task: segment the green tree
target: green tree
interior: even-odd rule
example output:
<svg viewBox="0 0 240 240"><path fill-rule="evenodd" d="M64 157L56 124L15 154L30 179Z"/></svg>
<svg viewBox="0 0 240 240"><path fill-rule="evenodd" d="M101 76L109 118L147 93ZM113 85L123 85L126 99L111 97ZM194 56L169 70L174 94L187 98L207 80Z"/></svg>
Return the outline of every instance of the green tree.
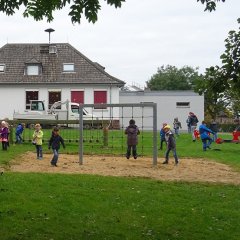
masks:
<svg viewBox="0 0 240 240"><path fill-rule="evenodd" d="M97 20L98 11L102 8L99 0L6 0L0 0L0 11L8 15L12 15L21 7L25 8L23 15L27 17L31 16L37 21L41 20L46 17L47 21L51 22L54 19L53 14L54 11L62 9L68 6L70 9L69 15L73 23L80 23L82 15L85 15L86 19L90 22L95 23ZM211 11L216 9L216 2L220 1L224 2L226 0L196 0L200 2L205 5L205 10ZM104 0L107 4L115 6L116 8L120 8L125 0Z"/></svg>
<svg viewBox="0 0 240 240"><path fill-rule="evenodd" d="M159 68L158 67L157 73L152 76L150 80L146 82L147 86L150 90L192 90L195 84L201 77L198 73L197 68L195 69L191 67L187 66L185 66L179 69L178 68L174 66L168 65L165 67L164 65Z"/></svg>
<svg viewBox="0 0 240 240"><path fill-rule="evenodd" d="M230 98L227 93L226 91L224 94L224 86L220 84L219 83L219 82L222 78L222 74L220 69L217 65L216 67L213 67L207 68L204 77L200 78L199 79L196 83L194 88L195 92L197 92L201 95L205 94L204 95L204 99L205 119L209 120L214 119L222 112L226 112L225 111L230 104L229 100Z"/></svg>
<svg viewBox="0 0 240 240"><path fill-rule="evenodd" d="M204 93L205 95L205 108L206 112L212 116L216 116L221 110L223 108L227 109L231 111L233 115L239 117L240 113L240 31L240 27L238 31L230 31L228 37L225 41L226 50L221 56L222 62L222 66L211 67L207 69L204 80L199 82L196 86L195 90L201 94ZM240 19L238 19L238 23L240 24Z"/></svg>
<svg viewBox="0 0 240 240"><path fill-rule="evenodd" d="M240 26L238 31L233 30L229 32L228 38L225 41L225 45L226 49L224 53L221 55L222 63L223 64L221 68L223 76L223 81L220 83L224 84L225 89L230 89L234 92L238 93L240 96ZM239 17L238 22L240 25L240 19Z"/></svg>

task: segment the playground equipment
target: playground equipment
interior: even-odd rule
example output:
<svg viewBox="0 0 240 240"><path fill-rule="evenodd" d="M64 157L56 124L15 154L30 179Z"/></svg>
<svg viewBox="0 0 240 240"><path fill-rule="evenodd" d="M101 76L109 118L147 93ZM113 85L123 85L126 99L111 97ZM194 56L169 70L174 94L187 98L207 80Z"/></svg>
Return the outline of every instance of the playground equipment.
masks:
<svg viewBox="0 0 240 240"><path fill-rule="evenodd" d="M233 131L232 136L233 134L233 139L231 140L221 139L223 138L218 138L216 141L217 144L228 143L240 143L240 138L239 140L240 134L240 126L239 126Z"/></svg>

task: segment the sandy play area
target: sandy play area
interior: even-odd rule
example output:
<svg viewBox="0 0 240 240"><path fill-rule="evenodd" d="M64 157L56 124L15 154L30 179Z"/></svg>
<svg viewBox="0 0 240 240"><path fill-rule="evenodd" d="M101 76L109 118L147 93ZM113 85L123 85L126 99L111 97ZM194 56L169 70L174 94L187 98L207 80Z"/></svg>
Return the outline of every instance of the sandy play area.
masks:
<svg viewBox="0 0 240 240"><path fill-rule="evenodd" d="M131 159L128 160L123 157L90 156L84 156L84 160L83 165L79 165L78 159L78 155L69 155L61 154L59 157L58 167L54 167L50 166L50 162L52 155L45 154L43 160L37 160L35 153L30 152L24 155L23 155L13 162L10 168L10 171L19 172L38 172L61 173L70 174L68 173L79 174L92 174L108 176L112 176L143 177L161 180L179 180L195 182L204 182L227 183L240 185L240 173L235 171L230 167L226 165L207 160L197 159L180 159L180 162L178 166L174 166L174 161L171 159L168 165L161 164L164 159L158 159L158 166L152 166L152 158L138 158L137 160Z"/></svg>

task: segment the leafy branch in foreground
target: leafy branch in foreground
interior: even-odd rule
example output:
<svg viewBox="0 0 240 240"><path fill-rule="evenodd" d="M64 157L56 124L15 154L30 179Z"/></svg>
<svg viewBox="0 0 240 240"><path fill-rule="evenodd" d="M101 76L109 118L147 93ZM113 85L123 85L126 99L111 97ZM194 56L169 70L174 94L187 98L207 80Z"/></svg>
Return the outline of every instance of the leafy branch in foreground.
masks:
<svg viewBox="0 0 240 240"><path fill-rule="evenodd" d="M68 14L71 18L72 23L80 23L81 21L82 15L84 15L86 19L90 22L95 23L98 19L98 12L101 8L100 0L14 0L8 1L4 0L0 0L0 11L7 15L11 15L15 14L15 11L20 9L20 7L24 7L24 11L23 16L26 17L30 17L30 16L34 18L34 20L39 21L46 17L48 22L50 22L54 19L53 14L54 11L63 9L68 6L70 8L70 12ZM216 9L216 2L225 2L225 0L196 0L204 5L205 5L205 11L212 11ZM116 8L121 8L122 4L126 0L104 0L107 4Z"/></svg>

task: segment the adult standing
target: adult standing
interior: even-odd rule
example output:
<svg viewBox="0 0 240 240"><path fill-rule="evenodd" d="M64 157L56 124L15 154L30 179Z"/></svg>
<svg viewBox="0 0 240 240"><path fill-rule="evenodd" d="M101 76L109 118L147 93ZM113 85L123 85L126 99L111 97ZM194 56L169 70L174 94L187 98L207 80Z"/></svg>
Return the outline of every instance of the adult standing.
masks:
<svg viewBox="0 0 240 240"><path fill-rule="evenodd" d="M213 132L213 141L215 142L217 140L218 136L217 135L218 129L218 125L216 121L214 120L212 120L209 126L209 127Z"/></svg>
<svg viewBox="0 0 240 240"><path fill-rule="evenodd" d="M194 131L195 131L197 127L198 119L196 115L192 112L189 112L189 124L191 131L193 143L194 142L196 141L196 137L194 133Z"/></svg>

